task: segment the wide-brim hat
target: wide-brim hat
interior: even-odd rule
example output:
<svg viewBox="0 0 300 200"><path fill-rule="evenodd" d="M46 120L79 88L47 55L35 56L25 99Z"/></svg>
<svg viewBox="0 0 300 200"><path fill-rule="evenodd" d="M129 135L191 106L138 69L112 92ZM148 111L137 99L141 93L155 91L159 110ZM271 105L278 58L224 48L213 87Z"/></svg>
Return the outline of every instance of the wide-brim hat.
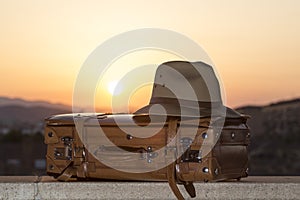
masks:
<svg viewBox="0 0 300 200"><path fill-rule="evenodd" d="M224 106L222 101L219 82L212 67L206 63L200 62L172 61L161 64L158 68L157 68L150 101L148 105L139 109L134 113L136 116L141 115L165 115L170 116L193 117L203 117L224 116L238 117L240 114Z"/></svg>

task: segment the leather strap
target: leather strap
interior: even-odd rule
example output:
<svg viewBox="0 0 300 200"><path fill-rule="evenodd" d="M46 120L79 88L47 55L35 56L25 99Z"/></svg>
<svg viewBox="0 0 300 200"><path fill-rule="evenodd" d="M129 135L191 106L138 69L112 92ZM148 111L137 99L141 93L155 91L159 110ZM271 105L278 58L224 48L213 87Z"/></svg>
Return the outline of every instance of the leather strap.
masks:
<svg viewBox="0 0 300 200"><path fill-rule="evenodd" d="M70 165L72 165L72 161L68 166L63 172L61 175L57 177L57 180L66 182L67 181L71 178L75 171L75 169Z"/></svg>
<svg viewBox="0 0 300 200"><path fill-rule="evenodd" d="M184 200L184 198L179 189L176 183L176 164L178 161L176 158L177 151L179 146L178 141L173 141L173 144L171 141L177 136L177 139L179 136L175 134L177 134L177 119L170 119L168 123L167 140L167 145L166 143L167 149L166 153L167 151L166 160L170 159L174 160L167 168L167 177L169 185L175 196L180 200ZM192 198L196 197L196 193L195 188L192 182L187 182L183 183L185 188L187 192L190 196Z"/></svg>
<svg viewBox="0 0 300 200"><path fill-rule="evenodd" d="M174 194L177 198L179 200L184 200L184 198L179 189L176 183L175 174L175 162L174 162L168 166L167 169L167 176L169 185Z"/></svg>
<svg viewBox="0 0 300 200"><path fill-rule="evenodd" d="M176 174L175 167L176 157L176 153L177 147L176 149L177 141L173 141L173 144L171 141L176 137L177 131L177 119L170 119L168 122L168 127L166 145L166 150L167 148L166 155L166 160L167 162L171 160L173 160L173 162L167 166L167 177L169 185L175 196L180 200L184 200L184 198L179 189L176 183Z"/></svg>
<svg viewBox="0 0 300 200"><path fill-rule="evenodd" d="M196 197L196 193L195 188L192 182L186 182L185 181L184 186L186 190L190 196L192 198Z"/></svg>

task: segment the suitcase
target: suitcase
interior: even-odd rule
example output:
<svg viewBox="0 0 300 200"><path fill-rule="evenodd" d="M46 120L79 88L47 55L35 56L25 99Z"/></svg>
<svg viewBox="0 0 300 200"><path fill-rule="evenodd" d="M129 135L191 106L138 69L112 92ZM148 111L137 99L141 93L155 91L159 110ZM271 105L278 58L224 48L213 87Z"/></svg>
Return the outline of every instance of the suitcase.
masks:
<svg viewBox="0 0 300 200"><path fill-rule="evenodd" d="M200 62L194 63L179 61L172 61L159 66L156 73L150 104L131 114L78 113L51 116L45 120L45 142L47 146L47 173L61 181L66 181L76 178L80 180L93 179L155 181L168 181L171 189L178 199L184 199L176 184L183 184L190 197L195 197L196 193L193 183L198 182L216 181L232 179L240 179L247 176L248 156L247 150L250 140L250 132L246 123L249 116L242 115L222 104L218 91L213 97L206 94L208 86L199 89L199 83L203 84L202 74L196 76L200 81L195 81L195 65L199 69L204 69L206 74L210 66ZM169 84L174 85L169 87L177 87L178 80L167 77L171 72L166 71L166 66L174 69L193 81L191 85L198 92L201 99L195 103L190 99L175 98L168 88ZM219 86L211 69L209 76L213 78L214 89ZM152 108L156 105L162 105L165 110L161 112ZM187 74L194 74L192 78ZM194 113L198 110L200 114Z"/></svg>

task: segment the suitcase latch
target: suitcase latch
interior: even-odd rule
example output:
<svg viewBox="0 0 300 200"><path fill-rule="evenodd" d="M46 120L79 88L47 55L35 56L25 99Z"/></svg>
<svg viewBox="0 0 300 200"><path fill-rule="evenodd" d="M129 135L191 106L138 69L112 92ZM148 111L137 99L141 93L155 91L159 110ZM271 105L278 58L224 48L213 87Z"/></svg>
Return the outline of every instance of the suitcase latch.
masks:
<svg viewBox="0 0 300 200"><path fill-rule="evenodd" d="M153 159L157 157L158 155L158 153L157 152L153 152L152 148L153 147L149 146L147 148L146 158L148 163L151 163Z"/></svg>
<svg viewBox="0 0 300 200"><path fill-rule="evenodd" d="M145 149L142 149L141 153L140 151L141 155L141 159L146 159L148 163L152 163L153 159L157 157L158 155L158 153L157 152L153 152L153 150L151 146L148 146L145 152Z"/></svg>
<svg viewBox="0 0 300 200"><path fill-rule="evenodd" d="M200 154L199 151L195 150L191 150L191 148L190 147L193 141L191 138L185 137L180 140L180 142L181 144L184 152L181 157L181 162L202 162L202 159Z"/></svg>
<svg viewBox="0 0 300 200"><path fill-rule="evenodd" d="M72 160L72 148L68 146L60 148L55 148L54 151L54 159L59 160Z"/></svg>
<svg viewBox="0 0 300 200"><path fill-rule="evenodd" d="M65 145L69 145L70 146L73 142L74 139L68 136L64 137L62 137L61 140Z"/></svg>
<svg viewBox="0 0 300 200"><path fill-rule="evenodd" d="M58 147L54 149L54 159L59 160L72 160L72 148L73 138L66 136L67 137L62 137L61 139L62 143L63 141L64 147Z"/></svg>

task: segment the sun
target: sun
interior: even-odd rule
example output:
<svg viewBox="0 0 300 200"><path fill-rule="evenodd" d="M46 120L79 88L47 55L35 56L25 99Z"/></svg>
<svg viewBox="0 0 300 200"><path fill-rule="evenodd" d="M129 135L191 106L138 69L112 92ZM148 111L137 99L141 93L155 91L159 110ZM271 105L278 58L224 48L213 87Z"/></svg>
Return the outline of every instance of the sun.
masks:
<svg viewBox="0 0 300 200"><path fill-rule="evenodd" d="M107 88L109 93L114 96L117 95L119 95L121 93L122 89L121 85L118 85L118 81L114 80L115 81L112 81L108 83L108 88Z"/></svg>
<svg viewBox="0 0 300 200"><path fill-rule="evenodd" d="M118 82L116 81L112 81L108 83L108 90L111 95L114 95L114 91L116 87Z"/></svg>

